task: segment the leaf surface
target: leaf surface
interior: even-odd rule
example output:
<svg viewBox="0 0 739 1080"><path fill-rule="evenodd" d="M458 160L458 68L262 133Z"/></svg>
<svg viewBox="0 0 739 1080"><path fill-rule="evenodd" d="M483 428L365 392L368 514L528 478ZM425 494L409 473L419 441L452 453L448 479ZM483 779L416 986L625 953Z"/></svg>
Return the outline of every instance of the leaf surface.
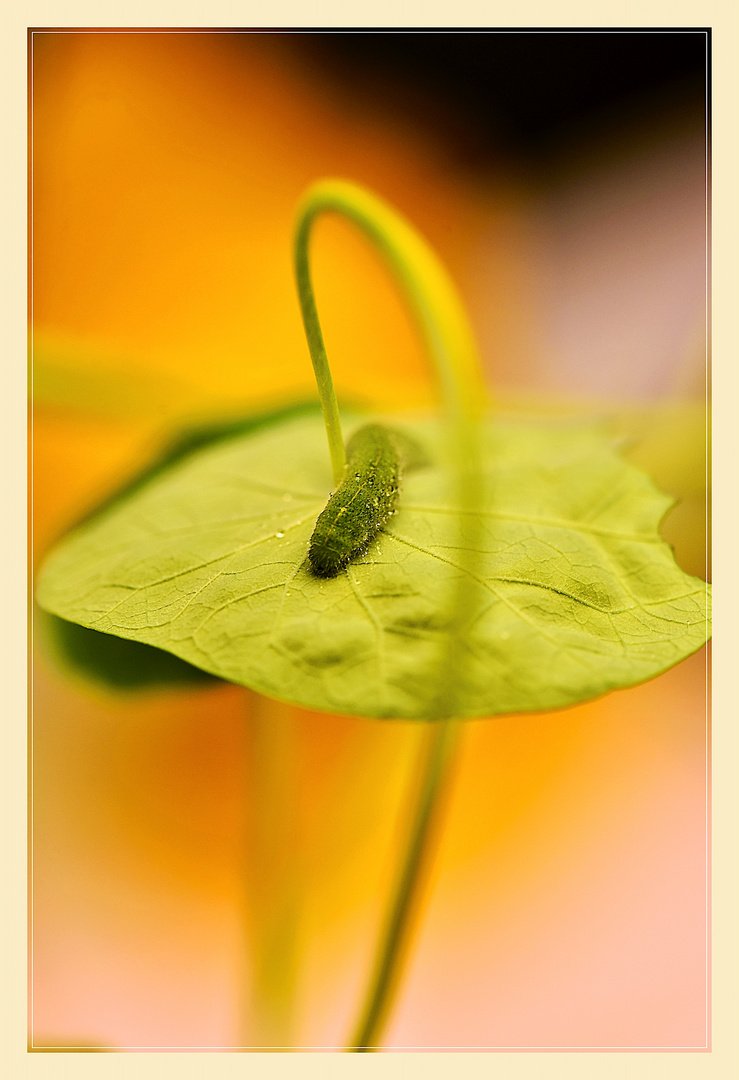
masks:
<svg viewBox="0 0 739 1080"><path fill-rule="evenodd" d="M39 579L38 602L54 614L97 630L162 648L213 674L277 698L318 710L365 716L423 718L446 672L439 670L450 610L470 522L454 509L452 476L442 426L430 421L390 422L418 440L431 464L404 477L396 513L367 552L333 579L315 578L307 563L308 540L332 486L321 419L305 415L204 450L161 474L64 540L49 558ZM471 573L474 585L464 620L465 669L456 698L461 716L480 716L563 707L651 678L699 648L707 638L708 586L680 571L657 530L671 502L644 475L618 457L598 431L580 426L535 425L499 420L485 426L483 441L485 484L475 535L480 538Z"/></svg>
<svg viewBox="0 0 739 1080"><path fill-rule="evenodd" d="M58 663L87 680L114 691L141 691L181 686L185 688L215 680L201 668L190 665L171 653L144 643L108 634L47 614L41 621L41 636ZM209 422L178 429L146 465L126 480L86 513L77 524L96 518L105 510L126 498L177 463L207 446L262 429L296 416L320 415L320 406L315 399L294 402L263 412L216 418Z"/></svg>

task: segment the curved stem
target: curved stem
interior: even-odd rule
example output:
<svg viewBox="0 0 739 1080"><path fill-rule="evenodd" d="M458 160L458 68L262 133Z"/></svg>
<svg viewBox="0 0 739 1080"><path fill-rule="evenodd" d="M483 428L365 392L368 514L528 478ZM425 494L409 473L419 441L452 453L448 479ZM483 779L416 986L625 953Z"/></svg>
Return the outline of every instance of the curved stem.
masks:
<svg viewBox="0 0 739 1080"><path fill-rule="evenodd" d="M486 394L481 378L478 354L464 309L451 280L443 265L426 242L408 222L382 200L357 185L341 180L324 180L311 187L299 205L295 233L295 269L301 312L324 415L335 482L339 483L343 476L345 457L338 407L315 302L309 266L309 241L313 224L321 212L338 212L358 226L386 258L412 308L435 365L437 378L448 418L460 434L470 420L479 416Z"/></svg>
<svg viewBox="0 0 739 1080"><path fill-rule="evenodd" d="M335 483L343 479L345 456L338 409L315 302L310 275L308 253L311 228L317 216L324 211L339 212L357 225L369 238L390 265L412 309L433 360L451 438L453 493L461 513L458 561L462 570L451 591L446 630L437 660L439 676L432 684L428 710L427 751L424 776L405 856L376 965L350 1049L361 1051L373 1048L388 1015L408 947L413 915L420 891L423 866L427 860L441 793L457 743L458 725L453 719L468 657L464 643L463 624L473 610L474 562L479 548L481 520L474 512L480 501L482 479L478 422L486 399L475 343L462 303L442 263L416 230L385 202L358 186L342 180L325 180L308 190L299 208L295 236L295 266L301 310L323 410Z"/></svg>
<svg viewBox="0 0 739 1080"><path fill-rule="evenodd" d="M314 370L327 433L334 483L337 487L342 481L346 464L346 459L338 406L312 288L308 258L309 235L313 221L322 206L304 202L298 217L294 242L296 280L304 327Z"/></svg>

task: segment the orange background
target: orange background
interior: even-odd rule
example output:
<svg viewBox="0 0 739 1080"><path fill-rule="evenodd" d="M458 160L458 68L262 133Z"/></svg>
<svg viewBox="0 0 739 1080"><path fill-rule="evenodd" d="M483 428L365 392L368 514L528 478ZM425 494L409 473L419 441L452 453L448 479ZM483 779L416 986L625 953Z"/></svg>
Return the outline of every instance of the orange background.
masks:
<svg viewBox="0 0 739 1080"><path fill-rule="evenodd" d="M290 237L295 203L309 183L327 174L349 177L379 192L412 219L445 260L467 302L494 393L541 407L541 395L614 409L642 439L633 452L682 503L665 525L685 570L705 574L702 396L704 391L705 211L702 134L679 122L598 147L547 190L507 168L485 177L464 172L423 127L349 105L276 34L35 33L32 48L32 297L35 409L33 490L36 557L99 496L139 465L177 424L315 393L291 275ZM354 1019L388 889L419 733L413 725L321 716L263 701L235 686L117 698L56 668L40 645L34 668L32 1022L33 1045L96 1044L123 1049L256 1046L340 1046ZM388 1048L699 1048L706 1045L707 736L705 656L702 652L651 683L560 713L469 722L408 973L386 1038ZM376 258L348 227L322 221L315 246L316 287L338 394L394 408L432 401L425 360L404 311Z"/></svg>

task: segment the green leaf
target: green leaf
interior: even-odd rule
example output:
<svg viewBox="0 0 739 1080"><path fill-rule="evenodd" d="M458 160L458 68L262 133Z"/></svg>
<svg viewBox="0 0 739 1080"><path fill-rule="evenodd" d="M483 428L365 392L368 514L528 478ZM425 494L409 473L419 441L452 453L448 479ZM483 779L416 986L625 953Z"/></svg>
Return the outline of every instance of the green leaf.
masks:
<svg viewBox="0 0 739 1080"><path fill-rule="evenodd" d="M300 417L202 451L163 473L60 543L40 573L38 603L66 620L166 650L207 671L270 696L319 710L366 716L423 718L445 672L438 669L468 524L452 505L453 475L441 424L391 420L418 441L432 464L404 477L396 513L368 551L334 579L315 578L307 565L307 543L332 486L324 429L319 418ZM479 513L483 541L475 555L474 584L463 630L467 661L456 699L461 716L478 716L564 707L650 678L697 650L707 638L707 585L679 570L657 528L671 502L641 473L618 457L598 431L586 427L533 425L498 419L483 430L485 494Z"/></svg>
<svg viewBox="0 0 739 1080"><path fill-rule="evenodd" d="M166 651L137 641L114 636L47 614L42 621L42 637L57 661L67 668L102 686L113 690L138 691L162 687L191 686L215 680L212 675ZM90 510L77 524L94 519L107 509L120 502L174 465L207 446L262 429L296 416L321 415L318 403L312 400L295 402L260 413L218 418L179 429L145 467L129 478Z"/></svg>

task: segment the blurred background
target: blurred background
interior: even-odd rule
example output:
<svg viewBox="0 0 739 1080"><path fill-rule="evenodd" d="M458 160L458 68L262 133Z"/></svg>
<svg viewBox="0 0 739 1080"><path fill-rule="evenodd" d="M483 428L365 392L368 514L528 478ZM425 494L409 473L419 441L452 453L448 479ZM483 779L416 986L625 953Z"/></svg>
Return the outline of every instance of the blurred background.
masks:
<svg viewBox="0 0 739 1080"><path fill-rule="evenodd" d="M662 528L684 570L706 577L707 39L702 31L419 33L38 31L30 37L34 561L77 520L150 461L184 427L220 421L316 396L290 268L294 205L310 182L331 174L366 184L406 214L439 252L458 284L478 337L491 392L498 408L604 416L630 456L678 500ZM39 614L34 665L31 1004L33 1046L129 1049L340 1048L357 1010L392 877L419 735L415 725L309 714L219 682L118 690L62 661ZM707 660L703 651L650 683L561 713L469 721L410 965L387 1036L387 1048L701 1048L707 1040ZM364 240L329 218L317 228L314 261L318 302L339 397L388 409L430 407L434 399L424 356L395 289Z"/></svg>

